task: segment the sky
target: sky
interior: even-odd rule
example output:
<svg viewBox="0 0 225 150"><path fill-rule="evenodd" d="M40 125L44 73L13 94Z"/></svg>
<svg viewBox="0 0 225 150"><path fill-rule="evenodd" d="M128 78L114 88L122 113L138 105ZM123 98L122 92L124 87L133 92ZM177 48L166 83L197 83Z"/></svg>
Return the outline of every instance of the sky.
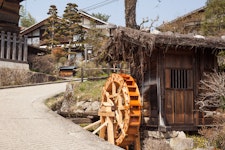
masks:
<svg viewBox="0 0 225 150"><path fill-rule="evenodd" d="M125 17L124 0L24 0L21 4L25 7L26 11L30 13L38 22L48 17L47 13L51 5L55 5L57 7L59 16L62 16L63 12L65 9L67 3L76 3L79 9L85 10L89 14L95 13L99 13L111 16L107 22L120 26L125 26ZM206 0L137 0L136 17L136 21L139 26L143 20L148 18L149 22L145 23L144 26L148 27L154 19L155 20L158 16L158 21L154 23L154 27L160 26L163 22L167 22L177 18L186 14L201 7L205 6ZM97 6L95 9L88 10L87 8L94 5ZM99 6L103 4L100 8Z"/></svg>

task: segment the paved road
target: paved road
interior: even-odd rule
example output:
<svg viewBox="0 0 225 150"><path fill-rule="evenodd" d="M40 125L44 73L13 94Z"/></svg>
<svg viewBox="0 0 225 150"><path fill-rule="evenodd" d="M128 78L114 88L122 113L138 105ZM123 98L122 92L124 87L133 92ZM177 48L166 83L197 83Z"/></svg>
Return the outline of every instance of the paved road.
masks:
<svg viewBox="0 0 225 150"><path fill-rule="evenodd" d="M65 91L66 83L57 83L59 84L54 84L35 86L17 88L5 89L0 89L0 150L112 150L121 149L102 140L96 136L76 125L70 121L56 114L47 108L44 104L44 100L47 98L57 94L58 93Z"/></svg>

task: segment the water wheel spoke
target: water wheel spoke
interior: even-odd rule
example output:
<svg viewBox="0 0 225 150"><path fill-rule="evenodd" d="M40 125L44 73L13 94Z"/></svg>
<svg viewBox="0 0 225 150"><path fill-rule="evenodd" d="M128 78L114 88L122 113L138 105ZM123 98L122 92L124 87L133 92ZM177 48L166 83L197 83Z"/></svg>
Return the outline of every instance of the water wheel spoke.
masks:
<svg viewBox="0 0 225 150"><path fill-rule="evenodd" d="M124 136L126 134L123 127L123 122L121 117L118 112L119 111L115 111L117 123L120 128L121 131Z"/></svg>
<svg viewBox="0 0 225 150"><path fill-rule="evenodd" d="M105 95L108 103L110 103L113 107L114 105L114 104L111 99L110 96L109 92L105 91Z"/></svg>
<svg viewBox="0 0 225 150"><path fill-rule="evenodd" d="M116 97L115 96L116 92L116 86L115 82L112 82L112 96Z"/></svg>
<svg viewBox="0 0 225 150"><path fill-rule="evenodd" d="M119 94L117 98L118 102L118 107L123 107L123 100L124 98L120 95Z"/></svg>
<svg viewBox="0 0 225 150"><path fill-rule="evenodd" d="M117 90L117 93L121 93L121 92L123 85L122 83Z"/></svg>

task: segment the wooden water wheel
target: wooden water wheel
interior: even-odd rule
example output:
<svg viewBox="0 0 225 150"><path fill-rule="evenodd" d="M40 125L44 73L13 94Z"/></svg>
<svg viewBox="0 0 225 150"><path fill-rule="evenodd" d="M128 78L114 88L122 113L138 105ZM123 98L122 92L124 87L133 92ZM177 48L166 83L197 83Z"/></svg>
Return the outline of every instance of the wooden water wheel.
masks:
<svg viewBox="0 0 225 150"><path fill-rule="evenodd" d="M98 114L100 116L100 120L93 124L102 123L93 133L97 133L99 130L99 136L113 144L117 145L124 148L128 149L130 145L133 145L136 150L140 148L140 141L139 130L141 119L141 107L140 94L136 83L133 78L129 75L123 74L112 74L106 82L102 92L102 99Z"/></svg>

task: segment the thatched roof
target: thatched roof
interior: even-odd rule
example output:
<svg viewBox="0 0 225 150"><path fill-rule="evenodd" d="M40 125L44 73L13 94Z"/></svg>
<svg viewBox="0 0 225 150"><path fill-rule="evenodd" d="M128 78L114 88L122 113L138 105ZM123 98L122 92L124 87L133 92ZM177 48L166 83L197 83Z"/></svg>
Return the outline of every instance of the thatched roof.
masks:
<svg viewBox="0 0 225 150"><path fill-rule="evenodd" d="M190 50L190 49L201 50L212 50L213 52L217 52L223 50L225 50L225 40L218 38L207 37L176 34L169 33L152 34L142 31L129 28L122 27L118 27L115 31L112 38L111 38L106 47L108 56L112 59L118 59L118 56L121 55L120 58L125 54L128 55L131 49L134 53L134 51L143 50L148 51L151 53L157 47L165 48L164 50L168 48L169 47L174 47L178 48L181 47L185 47Z"/></svg>
<svg viewBox="0 0 225 150"><path fill-rule="evenodd" d="M112 38L110 39L105 48L104 55L105 60L115 61L119 61L123 60L128 61L133 69L133 74L131 71L131 74L137 77L138 76L143 75L143 64L145 64L149 57L151 57L153 51L159 50L163 50L165 52L170 48L178 50L195 50L195 52L199 51L204 50L210 51L215 54L222 50L225 50L225 40L218 38L210 38L198 36L194 36L168 33L152 34L143 31L122 27L118 27L115 31Z"/></svg>

